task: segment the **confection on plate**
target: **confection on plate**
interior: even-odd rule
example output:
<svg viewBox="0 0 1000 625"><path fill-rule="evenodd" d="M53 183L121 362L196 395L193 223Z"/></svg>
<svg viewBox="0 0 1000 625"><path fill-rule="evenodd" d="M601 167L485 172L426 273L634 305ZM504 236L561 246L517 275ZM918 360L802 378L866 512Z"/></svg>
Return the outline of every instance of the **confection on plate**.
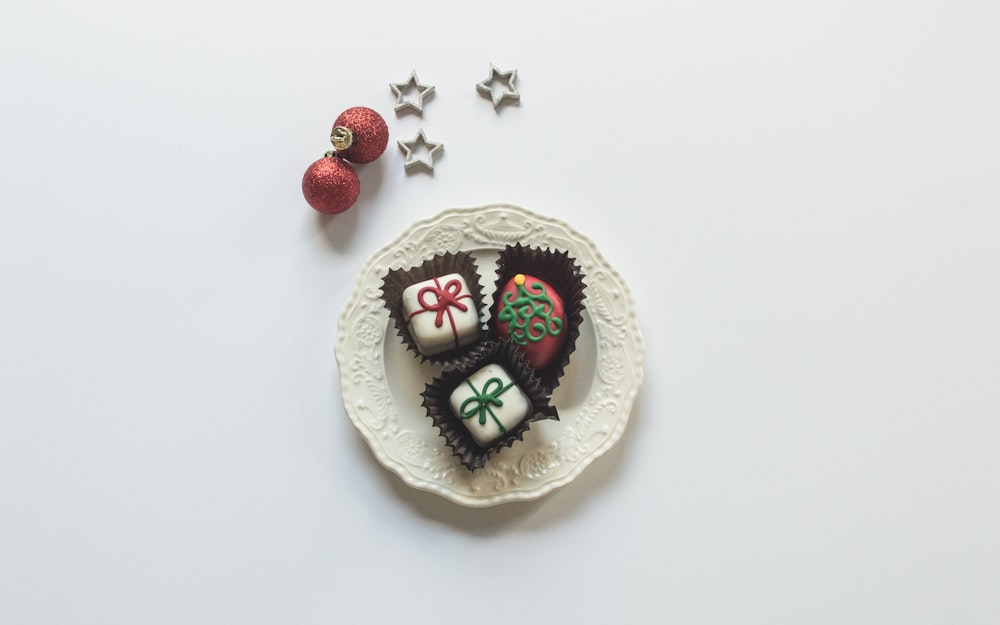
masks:
<svg viewBox="0 0 1000 625"><path fill-rule="evenodd" d="M563 251L524 246L518 244L501 250L497 268L496 291L489 321L490 337L496 340L510 341L536 373L545 388L550 391L557 386L575 348L584 309L585 289L584 277L576 261Z"/></svg>
<svg viewBox="0 0 1000 625"><path fill-rule="evenodd" d="M480 327L479 312L465 279L457 272L414 283L402 292L402 309L409 333L421 354L429 356L460 348L480 339Z"/></svg>
<svg viewBox="0 0 1000 625"><path fill-rule="evenodd" d="M474 350L472 360L462 366L444 372L424 388L422 405L445 441L466 468L473 471L484 466L491 455L521 440L533 421L559 418L556 408L550 405L548 392L511 342L484 342Z"/></svg>
<svg viewBox="0 0 1000 625"><path fill-rule="evenodd" d="M445 368L452 368L468 362L470 350L484 339L485 329L481 320L484 312L481 283L476 263L470 254L463 252L437 254L417 266L391 269L382 278L382 299L401 339L414 356Z"/></svg>
<svg viewBox="0 0 1000 625"><path fill-rule="evenodd" d="M458 417L480 447L488 446L518 424L527 416L530 406L528 399L523 392L512 379L510 374L499 364L491 363L477 370L459 383L450 396L450 405L453 412Z"/></svg>
<svg viewBox="0 0 1000 625"><path fill-rule="evenodd" d="M550 364L565 343L565 313L562 298L548 283L534 276L518 273L505 284L499 295L495 323L499 334L518 345L528 364L535 368L543 368Z"/></svg>

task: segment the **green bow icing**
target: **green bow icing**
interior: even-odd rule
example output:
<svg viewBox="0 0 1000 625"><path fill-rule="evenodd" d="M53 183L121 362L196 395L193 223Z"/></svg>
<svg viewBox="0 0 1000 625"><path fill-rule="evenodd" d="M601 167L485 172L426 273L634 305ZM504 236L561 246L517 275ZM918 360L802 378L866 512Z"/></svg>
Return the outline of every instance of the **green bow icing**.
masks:
<svg viewBox="0 0 1000 625"><path fill-rule="evenodd" d="M525 345L529 342L537 342L549 335L556 336L561 332L563 320L553 316L553 303L542 283L536 281L530 285L536 292L529 291L526 283L517 284L517 293L510 292L502 297L502 307L498 315L498 321L508 323L508 334L517 345Z"/></svg>
<svg viewBox="0 0 1000 625"><path fill-rule="evenodd" d="M498 397L513 386L514 382L504 386L501 379L494 377L487 380L481 392L477 390L469 379L464 380L475 395L468 398L460 405L460 419L470 419L478 413L480 425L485 425L487 413L491 417L498 427L501 433L506 433L506 429L497 417L490 406L491 404L499 407L503 406L503 401Z"/></svg>

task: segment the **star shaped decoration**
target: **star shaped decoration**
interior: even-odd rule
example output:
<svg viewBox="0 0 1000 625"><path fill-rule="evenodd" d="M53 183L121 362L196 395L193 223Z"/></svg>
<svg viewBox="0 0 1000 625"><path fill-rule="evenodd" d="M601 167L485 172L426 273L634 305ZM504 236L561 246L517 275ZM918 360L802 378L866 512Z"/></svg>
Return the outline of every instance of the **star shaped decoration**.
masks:
<svg viewBox="0 0 1000 625"><path fill-rule="evenodd" d="M420 83L415 70L413 70L407 80L400 83L390 83L390 88L397 99L394 109L397 113L408 109L413 111L422 116L423 105L424 99L431 95L435 88L433 85L428 85ZM415 87L417 91L416 100L407 99L404 94L409 90Z"/></svg>
<svg viewBox="0 0 1000 625"><path fill-rule="evenodd" d="M485 97L490 98L493 104L495 111L505 101L519 102L520 95L516 88L515 84L517 73L516 69L509 70L504 73L491 63L489 76L484 80L476 84L476 88L479 93ZM499 79L506 83L506 89L494 92L493 83Z"/></svg>
<svg viewBox="0 0 1000 625"><path fill-rule="evenodd" d="M404 168L408 173L416 168L423 169L429 173L433 174L434 160L435 154L443 150L444 144L427 140L422 127L411 141L405 141L401 140L397 142L404 155ZM419 145L423 145L427 150L427 156L426 160L421 159L414 156L414 151Z"/></svg>

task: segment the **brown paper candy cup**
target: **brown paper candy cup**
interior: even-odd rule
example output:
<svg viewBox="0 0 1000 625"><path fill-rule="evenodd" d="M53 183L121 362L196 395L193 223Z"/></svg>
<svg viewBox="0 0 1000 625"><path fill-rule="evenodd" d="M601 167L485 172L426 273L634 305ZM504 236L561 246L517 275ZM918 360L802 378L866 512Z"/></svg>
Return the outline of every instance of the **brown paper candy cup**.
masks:
<svg viewBox="0 0 1000 625"><path fill-rule="evenodd" d="M524 246L519 243L513 246L506 246L498 258L496 285L490 319L488 324L490 340L504 340L497 330L497 319L500 302L500 292L510 279L520 273L534 276L550 284L562 299L566 318L564 330L566 338L557 356L544 368L534 369L545 390L551 393L558 385L573 352L579 335L585 296L584 276L573 258L563 251Z"/></svg>
<svg viewBox="0 0 1000 625"><path fill-rule="evenodd" d="M486 342L475 350L473 359L460 369L447 370L425 387L422 405L445 441L466 468L472 471L483 467L491 455L506 447L510 447L516 441L520 441L532 422L547 419L559 420L556 408L550 405L548 393L511 343L505 342ZM500 365L510 374L512 379L528 398L530 405L529 413L523 420L486 448L478 445L458 415L453 412L449 399L452 393L467 377L479 369L491 363Z"/></svg>
<svg viewBox="0 0 1000 625"><path fill-rule="evenodd" d="M397 330L398 335L409 350L423 362L430 362L445 369L460 367L469 361L471 352L485 340L485 329L482 323L483 313L482 288L476 262L470 254L463 252L437 254L416 267L389 270L383 278L381 290L383 302ZM445 275L456 272L464 277L480 320L480 339L472 344L433 355L425 355L420 352L408 329L402 306L402 292L411 285Z"/></svg>

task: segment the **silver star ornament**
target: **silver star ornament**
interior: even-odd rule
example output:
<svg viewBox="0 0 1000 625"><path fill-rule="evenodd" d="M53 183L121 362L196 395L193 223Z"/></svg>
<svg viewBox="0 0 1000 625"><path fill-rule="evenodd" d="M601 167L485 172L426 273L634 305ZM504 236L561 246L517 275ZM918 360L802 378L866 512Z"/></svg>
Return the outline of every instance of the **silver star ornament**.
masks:
<svg viewBox="0 0 1000 625"><path fill-rule="evenodd" d="M429 141L426 137L422 127L413 139L409 141L398 140L397 144L404 154L404 168L408 174L415 169L422 169L433 175L434 161L434 156L442 150L444 146L442 143ZM414 151L421 143L427 148L427 155L426 160L414 156Z"/></svg>
<svg viewBox="0 0 1000 625"><path fill-rule="evenodd" d="M408 109L413 111L422 116L424 99L431 95L435 88L434 86L420 83L415 70L410 75L406 81L399 83L390 83L390 89L397 99L393 110L398 113ZM404 94L409 90L415 87L417 92L415 100L406 98Z"/></svg>
<svg viewBox="0 0 1000 625"><path fill-rule="evenodd" d="M520 95L516 88L515 84L517 73L516 69L509 70L505 72L500 70L491 63L489 76L484 80L476 84L476 88L479 93L485 97L491 99L495 111L504 101L519 102ZM502 90L494 90L493 85L498 79L506 83L506 88Z"/></svg>

